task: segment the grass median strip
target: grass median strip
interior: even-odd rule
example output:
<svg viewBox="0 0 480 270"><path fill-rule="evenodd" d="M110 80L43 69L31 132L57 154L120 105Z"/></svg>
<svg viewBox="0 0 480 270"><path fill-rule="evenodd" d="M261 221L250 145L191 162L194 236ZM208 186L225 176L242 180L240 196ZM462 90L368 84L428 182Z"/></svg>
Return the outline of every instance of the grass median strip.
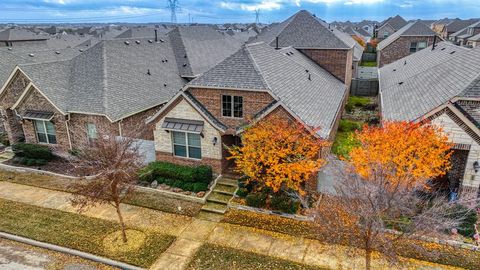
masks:
<svg viewBox="0 0 480 270"><path fill-rule="evenodd" d="M321 270L324 268L319 268L277 258L240 250L221 246L212 244L203 244L192 259L187 269L192 270L196 269L213 270L229 269L230 270L250 270L265 269L288 270Z"/></svg>
<svg viewBox="0 0 480 270"><path fill-rule="evenodd" d="M174 236L145 232L144 242L133 250L129 251L115 252L109 251L104 242L105 237L113 234L120 229L117 223L100 219L88 217L82 215L44 208L11 201L0 199L0 231L18 235L32 239L79 250L142 267L148 267L153 264L157 257L171 245L175 238Z"/></svg>

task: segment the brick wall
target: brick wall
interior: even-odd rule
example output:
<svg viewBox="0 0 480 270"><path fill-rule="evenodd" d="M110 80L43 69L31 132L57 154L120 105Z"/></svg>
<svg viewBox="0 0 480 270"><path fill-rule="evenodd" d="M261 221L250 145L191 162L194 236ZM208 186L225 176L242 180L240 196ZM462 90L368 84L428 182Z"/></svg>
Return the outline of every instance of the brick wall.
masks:
<svg viewBox="0 0 480 270"><path fill-rule="evenodd" d="M377 37L380 41L384 39L385 39L385 33L387 33L387 37L393 34L396 30L388 24L387 24L385 25L384 25L377 30Z"/></svg>
<svg viewBox="0 0 480 270"><path fill-rule="evenodd" d="M171 153L167 152L156 151L156 159L159 160L187 166L195 166L204 165L211 166L214 173L217 174L221 174L222 172L222 160L204 157L203 156L201 160L197 160L185 158L180 158L175 156Z"/></svg>
<svg viewBox="0 0 480 270"><path fill-rule="evenodd" d="M422 37L404 36L406 37L401 37L396 40L386 47L379 51L377 51L378 63L379 67L383 66L396 61L411 54L410 51L410 42L417 42L426 41L428 46L432 45L434 37L430 36L430 37L426 36Z"/></svg>
<svg viewBox="0 0 480 270"><path fill-rule="evenodd" d="M321 49L300 49L300 51L310 58L316 63L342 81L349 87L350 87L353 71L353 48L349 50Z"/></svg>
<svg viewBox="0 0 480 270"><path fill-rule="evenodd" d="M244 124L257 113L264 108L274 100L270 94L266 92L231 90L216 89L194 88L187 90L216 118L230 128L235 128ZM243 118L223 117L222 114L222 95L243 96Z"/></svg>

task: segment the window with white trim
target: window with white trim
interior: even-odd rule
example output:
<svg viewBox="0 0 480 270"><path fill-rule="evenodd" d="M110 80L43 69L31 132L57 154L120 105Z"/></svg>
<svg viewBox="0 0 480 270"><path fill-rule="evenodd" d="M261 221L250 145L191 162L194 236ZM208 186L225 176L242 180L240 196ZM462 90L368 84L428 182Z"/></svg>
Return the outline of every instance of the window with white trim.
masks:
<svg viewBox="0 0 480 270"><path fill-rule="evenodd" d="M427 47L427 42L425 41L421 41L419 42L411 42L410 45L410 52L413 53L421 50Z"/></svg>
<svg viewBox="0 0 480 270"><path fill-rule="evenodd" d="M189 133L184 132L172 131L173 151L175 156L192 158L197 159L201 159L201 137L199 134Z"/></svg>
<svg viewBox="0 0 480 270"><path fill-rule="evenodd" d="M243 118L243 97L241 96L236 96L222 95L222 116L227 117Z"/></svg>
<svg viewBox="0 0 480 270"><path fill-rule="evenodd" d="M56 139L56 135L55 128L52 122L48 121L38 120L33 120L36 132L37 137L37 141L41 143L53 144L57 143Z"/></svg>
<svg viewBox="0 0 480 270"><path fill-rule="evenodd" d="M96 125L93 123L87 123L87 134L89 141L93 141L97 139L98 134L97 133Z"/></svg>

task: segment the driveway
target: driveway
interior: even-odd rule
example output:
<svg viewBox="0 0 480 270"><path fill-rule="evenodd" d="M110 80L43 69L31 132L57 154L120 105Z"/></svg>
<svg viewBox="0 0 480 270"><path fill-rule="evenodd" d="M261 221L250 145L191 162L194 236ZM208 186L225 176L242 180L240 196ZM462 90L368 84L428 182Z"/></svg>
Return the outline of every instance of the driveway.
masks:
<svg viewBox="0 0 480 270"><path fill-rule="evenodd" d="M53 269L76 270L99 270L116 269L111 267L99 264L76 257L35 247L12 241L0 238L0 270L34 270Z"/></svg>

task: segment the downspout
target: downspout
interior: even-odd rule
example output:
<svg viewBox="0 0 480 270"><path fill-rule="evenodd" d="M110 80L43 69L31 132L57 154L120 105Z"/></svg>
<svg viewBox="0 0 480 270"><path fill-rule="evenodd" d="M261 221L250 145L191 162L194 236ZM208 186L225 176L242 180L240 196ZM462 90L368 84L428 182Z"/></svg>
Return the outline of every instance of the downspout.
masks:
<svg viewBox="0 0 480 270"><path fill-rule="evenodd" d="M67 114L67 118L65 122L67 134L68 142L69 142L69 146L70 150L73 150L71 139L69 128L69 124L68 124L70 121L70 114Z"/></svg>
<svg viewBox="0 0 480 270"><path fill-rule="evenodd" d="M120 137L123 137L123 134L121 122L124 120L122 119L123 120L119 120L118 124L119 134Z"/></svg>

